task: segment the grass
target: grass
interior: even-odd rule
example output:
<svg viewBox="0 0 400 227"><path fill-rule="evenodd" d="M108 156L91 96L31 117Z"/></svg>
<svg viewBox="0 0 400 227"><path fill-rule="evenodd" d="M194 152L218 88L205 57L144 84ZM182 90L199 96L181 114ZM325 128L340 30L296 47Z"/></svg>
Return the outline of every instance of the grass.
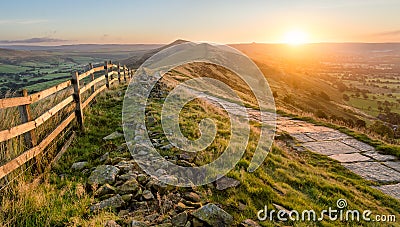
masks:
<svg viewBox="0 0 400 227"><path fill-rule="evenodd" d="M209 185L197 188L208 202L220 204L224 210L233 215L236 224L247 218L257 220L256 213L266 205L270 209L275 209L272 204L277 204L287 208L301 211L305 209L313 209L318 212L329 207L335 208L337 199L341 198L347 200L349 209L371 210L373 214L393 214L400 218L400 202L370 187L375 184L367 181L352 173L337 162L324 156L305 151L297 151L286 145L291 140L285 135L278 135L270 153L260 168L251 173L245 171L250 162L259 131L256 124L251 124L251 130L252 134L244 157L228 175L242 182L238 187L220 191ZM100 164L95 160L106 152L110 152L111 159L115 154L113 152L123 140L108 142L101 140L104 136L115 131L121 131L121 114L123 98L120 94L124 89L120 87L97 98L97 103L85 111L86 133L79 135L55 168L43 175L40 181L22 181L15 187L15 194L2 198L2 208L0 214L0 225L19 226L102 226L106 220L118 220L119 218L111 209L95 214L89 212L88 207L95 199L84 191L86 176L80 173L74 173L69 169L73 162L88 160L91 167ZM197 122L205 117L210 117L214 119L218 128L219 135L211 145L196 159L196 163L201 164L211 161L217 157L229 139L227 118L224 112L214 108L201 100L195 100L186 105L181 114L180 122L183 133L191 139L196 139L199 135ZM285 226L289 225L304 226L331 226L346 225L350 226L369 225L373 226L374 223L330 221L325 220L321 222L281 222L276 220L262 222L261 226ZM157 114L160 110L160 100L155 99L147 110L158 120ZM152 129L161 132L160 124L154 124ZM172 155L179 151L171 150ZM239 210L239 204L245 205Z"/></svg>
<svg viewBox="0 0 400 227"><path fill-rule="evenodd" d="M229 213L233 215L236 224L248 218L256 220L256 213L266 205L269 210L274 209L273 204L278 204L290 210L295 209L301 211L307 209L314 209L317 213L329 207L335 208L337 200L341 198L347 200L349 204L349 209L370 210L375 214L394 214L398 216L400 212L400 202L370 187L375 185L375 183L365 180L348 170L339 163L325 156L306 151L297 151L286 145L290 139L285 135L278 135L270 153L260 168L253 173L245 172L250 162L259 134L256 123L251 125L251 135L244 157L228 175L240 181L241 185L236 188L232 188L225 191L219 191L207 186L198 189L208 196L207 201L220 204ZM230 133L224 133L226 128L227 120L225 113L214 109L205 102L198 100L187 104L181 113L180 123L182 132L190 139L197 139L199 135L197 124L202 118L212 118L218 127L218 132L222 133L221 137L216 137L214 141L196 160L196 164L204 164L214 160L218 157L226 145ZM370 224L363 222L356 222L324 221L316 223L310 222L300 223L296 222L280 222L275 220L260 223L264 226L284 226L288 225L313 226L333 226L342 225L357 226ZM156 119L159 119L160 115L156 114L161 105L153 105L161 101L156 99L147 111ZM159 123L151 129L161 134ZM245 209L239 209L240 204L245 204Z"/></svg>
<svg viewBox="0 0 400 227"><path fill-rule="evenodd" d="M22 66L14 65L4 64L0 63L0 72L5 73L18 73L26 71L26 70L30 68Z"/></svg>
<svg viewBox="0 0 400 227"><path fill-rule="evenodd" d="M115 214L110 211L105 211L95 214L89 212L88 207L94 200L93 196L86 193L86 176L78 173L73 173L70 169L71 165L75 162L83 160L89 161L89 166L95 166L99 164L94 160L109 150L112 158L116 145L102 141L103 137L116 130L121 130L121 119L122 97L117 96L123 88L121 87L106 94L102 94L97 98L98 104L94 105L85 111L87 129L85 134L79 134L68 151L51 171L44 174L37 180L32 181L31 177L27 177L19 180L9 194L1 196L0 226L103 226L106 220L118 220ZM116 141L120 143L123 141Z"/></svg>

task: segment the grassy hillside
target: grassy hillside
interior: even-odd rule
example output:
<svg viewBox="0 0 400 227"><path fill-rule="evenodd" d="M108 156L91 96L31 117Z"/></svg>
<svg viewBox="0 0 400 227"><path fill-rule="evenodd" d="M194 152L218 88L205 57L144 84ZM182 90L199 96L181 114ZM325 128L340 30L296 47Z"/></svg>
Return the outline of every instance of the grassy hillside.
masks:
<svg viewBox="0 0 400 227"><path fill-rule="evenodd" d="M212 184L195 188L196 192L202 196L201 204L212 203L219 204L222 208L234 217L234 223L238 224L248 218L255 220L257 212L265 206L272 210L279 205L289 210L294 209L300 210L313 209L318 212L329 207L336 208L336 201L341 198L347 200L349 209L371 210L373 214L389 214L400 215L400 202L370 187L374 184L355 175L335 161L320 155L296 148L295 143L290 137L284 134L278 135L270 153L260 168L253 173L246 172L259 132L257 124L252 122L251 129L252 135L244 157L228 175L240 181L240 186L222 191L217 190ZM109 162L114 163L130 157L130 153L123 149L123 138L109 141L102 140L103 137L115 131L121 131L121 115L124 87L120 87L99 97L96 104L85 111L87 132L78 136L56 167L42 175L38 180L30 181L29 178L16 184L14 190L7 195L2 195L0 218L0 226L103 226L107 220L116 220L120 225L130 226L132 219L139 220L148 215L159 214L158 204L168 200L152 200L147 202L148 207L141 214L127 208L128 215L120 210L106 209L96 214L89 210L90 205L99 200L87 186L88 171L104 162L100 158L109 151ZM218 124L219 135L211 146L196 157L195 164L204 164L218 157L229 138L227 115L222 111L201 100L194 100L186 105L181 113L180 122L184 134L191 139L198 138L197 122L206 117L214 119ZM159 141L164 141L160 124L160 105L164 97L155 97L150 100L147 112L155 120L148 123L148 127ZM330 221L326 219L321 222L282 222L277 220L261 222L261 226L285 226L289 225L308 226L336 226L340 225L357 226L369 223ZM73 171L70 166L77 161L88 161L87 171ZM157 192L163 197L163 193L184 194L187 189L180 188L164 192ZM173 157L179 154L179 149L162 150L166 156ZM167 220L174 215L175 210L161 216ZM171 72L170 80L174 80L173 75L180 79L183 75Z"/></svg>

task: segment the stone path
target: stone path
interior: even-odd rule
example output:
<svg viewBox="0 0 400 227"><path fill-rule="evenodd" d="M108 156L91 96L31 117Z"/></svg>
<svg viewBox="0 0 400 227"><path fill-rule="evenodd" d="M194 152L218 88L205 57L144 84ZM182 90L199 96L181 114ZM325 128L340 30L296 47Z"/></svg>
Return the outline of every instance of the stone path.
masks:
<svg viewBox="0 0 400 227"><path fill-rule="evenodd" d="M300 145L308 149L313 152L327 156L340 162L343 166L367 180L371 180L380 184L380 186L375 187L385 193L400 200L400 161L397 157L380 153L373 147L352 137L333 129L298 120L291 119L286 117L277 116L276 120L277 131L284 131L288 133L298 141ZM238 104L230 102L203 93L199 95L212 103L221 107L220 103L224 103L225 108L234 114L242 116L246 115L243 110ZM247 109L250 120L260 121L260 113L251 109ZM269 113L261 113L266 115L268 121L273 119Z"/></svg>
<svg viewBox="0 0 400 227"><path fill-rule="evenodd" d="M382 154L377 151L371 146L355 139L345 134L333 129L321 126L317 126L313 124L284 117L278 117L277 122L277 129L288 133L293 137L304 147L316 153L325 155L340 162L344 166L355 173L368 180L380 183L376 188L393 197L400 199L400 162L395 156Z"/></svg>

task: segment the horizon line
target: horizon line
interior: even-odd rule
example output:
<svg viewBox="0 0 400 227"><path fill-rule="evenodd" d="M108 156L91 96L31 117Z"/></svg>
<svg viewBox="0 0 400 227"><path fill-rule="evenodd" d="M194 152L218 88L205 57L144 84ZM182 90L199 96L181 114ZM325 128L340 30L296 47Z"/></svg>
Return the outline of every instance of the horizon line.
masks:
<svg viewBox="0 0 400 227"><path fill-rule="evenodd" d="M177 39L172 42L166 43L85 43L63 44L56 45L36 44L19 44L15 43L15 44L10 43L6 44L1 44L0 42L0 46L5 47L10 46L10 47L14 46L18 46L45 47L58 47L67 46L90 45L167 45L182 39ZM316 44L400 44L400 41L388 42L370 42L347 41L343 42L309 42L296 45L296 46L300 46ZM292 45L287 43L281 42L238 42L236 43L218 43L220 44L229 45L252 44L256 44L277 45ZM194 41L192 42L197 42L201 43L206 41ZM192 41L187 41L190 42Z"/></svg>

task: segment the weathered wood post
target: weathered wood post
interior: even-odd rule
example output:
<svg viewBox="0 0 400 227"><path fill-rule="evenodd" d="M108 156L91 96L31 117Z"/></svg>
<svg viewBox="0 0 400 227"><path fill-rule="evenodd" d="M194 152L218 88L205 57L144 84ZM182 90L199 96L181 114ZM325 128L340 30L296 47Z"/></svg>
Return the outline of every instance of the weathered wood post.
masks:
<svg viewBox="0 0 400 227"><path fill-rule="evenodd" d="M94 83L91 87L91 92L94 93L95 91L95 87ZM91 78L91 81L94 81L95 77L94 78L94 73L92 73L90 74ZM93 67L92 63L89 63L89 70L92 70L93 68Z"/></svg>
<svg viewBox="0 0 400 227"><path fill-rule="evenodd" d="M82 102L81 98L79 81L78 72L73 72L72 75L72 83L74 90L74 95L73 93L74 100L76 104L75 113L76 113L77 121L81 130L84 131L85 131L84 123L84 119L82 106Z"/></svg>
<svg viewBox="0 0 400 227"><path fill-rule="evenodd" d="M110 59L109 64L111 68L110 67L111 70L109 71L113 72L114 71L113 67L114 68L112 64L112 62ZM112 72L110 79L113 80L114 79L114 75Z"/></svg>
<svg viewBox="0 0 400 227"><path fill-rule="evenodd" d="M126 80L126 76L128 72L126 65L124 65L124 82L128 81Z"/></svg>
<svg viewBox="0 0 400 227"><path fill-rule="evenodd" d="M28 122L32 120L31 113L30 105L22 105L18 107L21 119L21 123L25 123ZM24 134L25 145L29 148L35 147L37 144L37 139L36 134L34 130L29 131ZM27 97L28 95L28 91L25 89L24 88L21 92L21 94L23 97Z"/></svg>
<svg viewBox="0 0 400 227"><path fill-rule="evenodd" d="M121 82L121 76L120 63L118 63L117 66L118 79L119 85Z"/></svg>
<svg viewBox="0 0 400 227"><path fill-rule="evenodd" d="M105 76L106 82L106 86L109 90L110 85L109 84L108 67L108 64L106 60L104 64Z"/></svg>

